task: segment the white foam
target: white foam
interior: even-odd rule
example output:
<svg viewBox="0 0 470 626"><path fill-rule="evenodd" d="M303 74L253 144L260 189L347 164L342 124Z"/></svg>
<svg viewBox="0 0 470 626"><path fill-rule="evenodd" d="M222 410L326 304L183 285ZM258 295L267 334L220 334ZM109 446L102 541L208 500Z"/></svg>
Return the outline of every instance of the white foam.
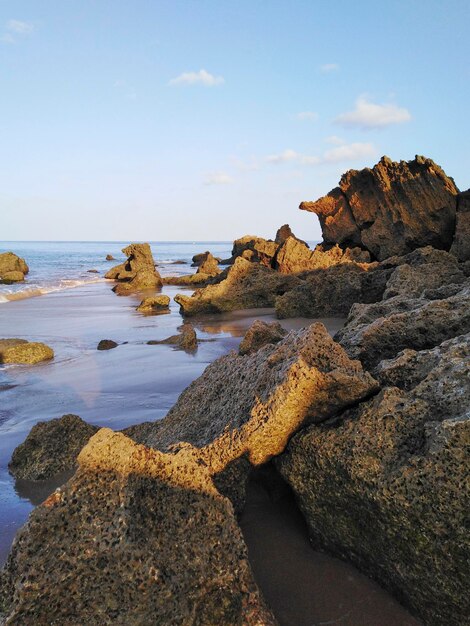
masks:
<svg viewBox="0 0 470 626"><path fill-rule="evenodd" d="M12 301L45 295L50 293L59 292L90 284L102 282L106 279L101 278L89 279L66 279L60 280L58 284L47 285L27 286L25 284L25 288L12 292L13 291L5 292L0 294L0 304Z"/></svg>

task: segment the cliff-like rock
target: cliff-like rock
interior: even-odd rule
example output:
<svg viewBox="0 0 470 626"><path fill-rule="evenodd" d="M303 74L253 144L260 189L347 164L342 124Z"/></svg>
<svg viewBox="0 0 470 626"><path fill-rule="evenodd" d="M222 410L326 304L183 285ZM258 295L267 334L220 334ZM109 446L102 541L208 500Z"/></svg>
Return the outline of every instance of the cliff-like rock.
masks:
<svg viewBox="0 0 470 626"><path fill-rule="evenodd" d="M155 268L155 264L150 247L148 243L141 244L131 244L121 251L128 257L126 262L114 267L106 273L105 278L115 280L118 284L112 289L119 295L127 295L133 292L156 289L162 286L162 281L159 273Z"/></svg>
<svg viewBox="0 0 470 626"><path fill-rule="evenodd" d="M470 261L470 189L458 195L457 206L456 224L454 240L452 244L451 251L457 258L460 262Z"/></svg>
<svg viewBox="0 0 470 626"><path fill-rule="evenodd" d="M447 176L443 170L430 159L418 156L414 160L395 162L384 156L372 169L366 168L360 171L350 170L343 175L337 188L315 202L302 202L300 209L316 213L319 217L325 243L332 244L337 243L343 246L360 246L369 251L375 259L382 260L393 255L403 255L416 248L428 245L447 250L451 247L455 228L457 196L458 191L453 180Z"/></svg>

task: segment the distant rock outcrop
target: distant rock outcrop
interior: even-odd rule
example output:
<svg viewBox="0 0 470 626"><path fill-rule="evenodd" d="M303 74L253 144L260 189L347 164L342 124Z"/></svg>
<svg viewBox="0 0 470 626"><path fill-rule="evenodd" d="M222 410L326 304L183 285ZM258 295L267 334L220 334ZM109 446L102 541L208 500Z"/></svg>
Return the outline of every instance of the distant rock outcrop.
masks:
<svg viewBox="0 0 470 626"><path fill-rule="evenodd" d="M23 281L25 276L29 271L28 266L24 260L12 252L0 253L0 284L9 284Z"/></svg>
<svg viewBox="0 0 470 626"><path fill-rule="evenodd" d="M368 250L376 259L381 260L393 255L403 255L417 248L428 245L447 250L451 247L455 227L458 190L453 180L447 176L443 170L430 159L418 156L414 160L395 162L384 156L372 169L366 168L360 171L350 170L343 175L337 188L315 202L302 202L300 209L316 213L319 217L325 243L351 247L358 246Z"/></svg>
<svg viewBox="0 0 470 626"><path fill-rule="evenodd" d="M98 428L86 423L77 415L70 414L45 422L39 422L32 429L23 443L14 450L9 466L10 473L17 478L32 480L45 480L67 471L75 469L78 455L91 437L97 432Z"/></svg>
<svg viewBox="0 0 470 626"><path fill-rule="evenodd" d="M52 359L55 356L53 350L45 344L40 342L30 342L24 339L12 338L10 339L0 339L0 364L35 364Z"/></svg>
<svg viewBox="0 0 470 626"><path fill-rule="evenodd" d="M106 273L105 278L117 281L119 283L112 289L119 295L127 295L133 292L154 289L161 287L162 283L161 277L155 268L155 264L150 247L148 243L141 244L131 244L122 250L124 254L128 257L126 262L113 268Z"/></svg>

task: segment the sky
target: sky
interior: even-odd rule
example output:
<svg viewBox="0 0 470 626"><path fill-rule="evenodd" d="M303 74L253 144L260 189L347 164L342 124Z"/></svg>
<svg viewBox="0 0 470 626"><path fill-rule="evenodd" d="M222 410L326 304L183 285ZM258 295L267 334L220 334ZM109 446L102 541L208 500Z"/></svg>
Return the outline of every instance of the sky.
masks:
<svg viewBox="0 0 470 626"><path fill-rule="evenodd" d="M316 216L297 210L300 201L316 199L335 187L344 171L372 166L385 154L396 160L410 160L418 153L435 159L462 190L470 187L470 71L470 0L392 0L380 3L372 0L70 0L0 0L0 240L230 240L248 233L272 238L280 225L288 222L298 236L311 241L322 237Z"/></svg>

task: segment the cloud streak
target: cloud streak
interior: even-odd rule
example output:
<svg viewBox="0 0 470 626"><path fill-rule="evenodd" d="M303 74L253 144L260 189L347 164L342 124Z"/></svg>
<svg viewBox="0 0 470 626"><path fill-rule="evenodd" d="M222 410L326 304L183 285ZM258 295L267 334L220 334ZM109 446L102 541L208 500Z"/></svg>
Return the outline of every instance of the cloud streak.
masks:
<svg viewBox="0 0 470 626"><path fill-rule="evenodd" d="M340 115L333 121L337 124L347 128L359 128L363 130L378 129L410 121L412 116L407 109L392 103L384 104L376 104L368 100L364 95L357 99L355 109Z"/></svg>
<svg viewBox="0 0 470 626"><path fill-rule="evenodd" d="M226 82L222 76L216 76L208 72L204 69L202 69L197 72L185 72L174 78L169 81L169 85L173 86L182 85L201 85L209 87L220 85Z"/></svg>
<svg viewBox="0 0 470 626"><path fill-rule="evenodd" d="M6 26L6 30L21 35L27 35L33 32L34 28L33 24L29 22L26 22L14 19L12 19L7 22Z"/></svg>
<svg viewBox="0 0 470 626"><path fill-rule="evenodd" d="M336 63L328 63L320 66L320 72L323 73L329 73L334 72L339 70L339 65Z"/></svg>
<svg viewBox="0 0 470 626"><path fill-rule="evenodd" d="M231 176L224 172L212 172L207 175L204 181L204 185L225 185L232 184L234 181Z"/></svg>
<svg viewBox="0 0 470 626"><path fill-rule="evenodd" d="M353 161L368 157L373 157L376 153L376 147L371 143L365 143L357 142L355 143L339 145L324 152L322 156L311 155L307 155L297 152L292 149L287 149L280 153L267 156L265 160L268 164L277 165L288 163L305 166L315 166L327 163L336 163L348 161Z"/></svg>

